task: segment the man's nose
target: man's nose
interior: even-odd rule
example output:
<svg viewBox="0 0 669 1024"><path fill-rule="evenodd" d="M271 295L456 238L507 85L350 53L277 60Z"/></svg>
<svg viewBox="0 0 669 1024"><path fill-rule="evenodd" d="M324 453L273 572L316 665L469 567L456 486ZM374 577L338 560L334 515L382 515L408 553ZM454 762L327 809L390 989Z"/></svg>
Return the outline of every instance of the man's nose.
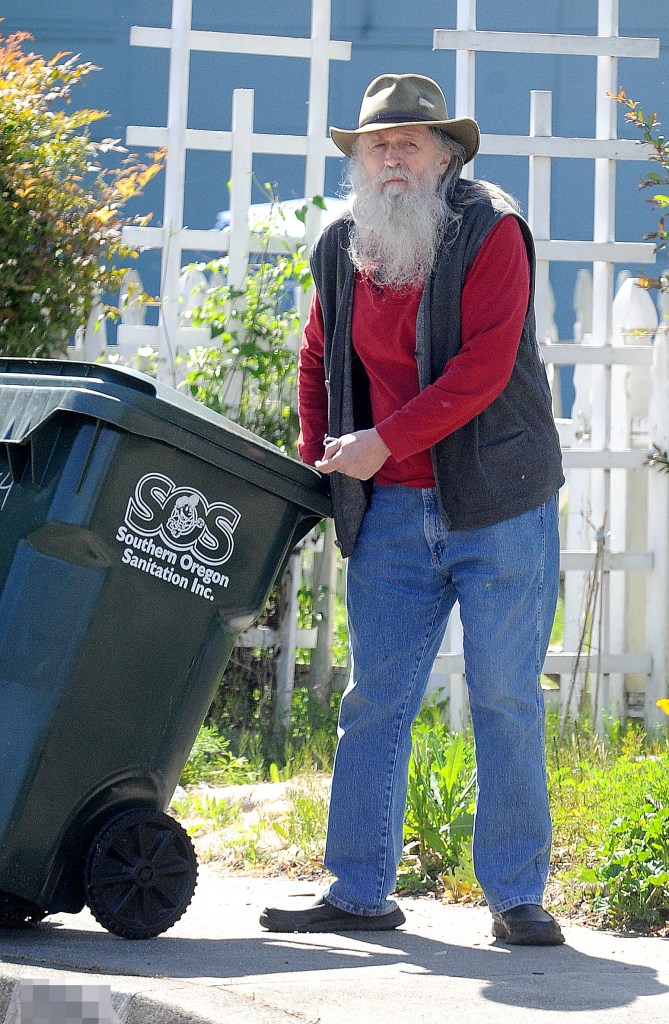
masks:
<svg viewBox="0 0 669 1024"><path fill-rule="evenodd" d="M403 164L403 158L401 150L399 147L393 147L392 145L388 145L385 154L385 164L388 166L395 167Z"/></svg>

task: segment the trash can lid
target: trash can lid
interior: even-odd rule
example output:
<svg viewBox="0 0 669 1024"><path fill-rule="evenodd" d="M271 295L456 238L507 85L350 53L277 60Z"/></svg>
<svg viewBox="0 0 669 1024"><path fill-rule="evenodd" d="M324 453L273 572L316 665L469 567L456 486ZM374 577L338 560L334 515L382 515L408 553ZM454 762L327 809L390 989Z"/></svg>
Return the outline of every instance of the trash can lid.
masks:
<svg viewBox="0 0 669 1024"><path fill-rule="evenodd" d="M63 360L0 358L0 442L23 443L48 419L60 411L89 416L115 425L129 432L157 440L195 455L301 505L323 517L332 516L328 482L323 475L281 452L276 446L191 398L136 370L103 364ZM244 463L250 463L250 477L246 474Z"/></svg>

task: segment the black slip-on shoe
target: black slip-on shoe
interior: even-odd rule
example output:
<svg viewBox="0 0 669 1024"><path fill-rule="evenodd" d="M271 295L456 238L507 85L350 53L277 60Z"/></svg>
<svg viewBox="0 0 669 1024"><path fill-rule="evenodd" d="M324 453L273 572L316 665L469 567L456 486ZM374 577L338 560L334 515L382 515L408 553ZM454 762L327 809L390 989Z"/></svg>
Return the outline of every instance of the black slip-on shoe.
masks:
<svg viewBox="0 0 669 1024"><path fill-rule="evenodd" d="M340 910L322 898L304 910L285 910L277 908L265 908L260 917L260 923L265 929L275 932L335 932L392 930L405 922L405 916L398 906L387 913L380 915L359 915Z"/></svg>
<svg viewBox="0 0 669 1024"><path fill-rule="evenodd" d="M509 944L528 945L558 945L564 942L564 937L557 922L552 915L537 904L522 904L500 913L493 913L493 925L492 930L493 936Z"/></svg>

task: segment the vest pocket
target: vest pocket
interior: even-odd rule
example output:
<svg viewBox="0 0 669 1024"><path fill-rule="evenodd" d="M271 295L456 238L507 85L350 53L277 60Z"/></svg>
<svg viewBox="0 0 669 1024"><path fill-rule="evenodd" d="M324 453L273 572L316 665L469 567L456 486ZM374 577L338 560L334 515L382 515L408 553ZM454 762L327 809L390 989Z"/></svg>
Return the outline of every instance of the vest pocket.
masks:
<svg viewBox="0 0 669 1024"><path fill-rule="evenodd" d="M526 431L522 430L507 437L497 438L479 444L479 459L486 483L495 493L506 492L525 479L528 466L528 447Z"/></svg>

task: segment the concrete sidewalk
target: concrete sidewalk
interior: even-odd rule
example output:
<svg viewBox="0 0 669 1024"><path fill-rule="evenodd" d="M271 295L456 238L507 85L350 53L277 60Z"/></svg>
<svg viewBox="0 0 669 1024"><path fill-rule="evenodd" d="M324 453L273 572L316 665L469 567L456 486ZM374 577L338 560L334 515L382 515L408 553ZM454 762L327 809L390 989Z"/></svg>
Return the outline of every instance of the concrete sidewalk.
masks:
<svg viewBox="0 0 669 1024"><path fill-rule="evenodd" d="M111 985L116 1016L120 1024L277 1024L297 1021L324 1024L383 1024L396 1020L420 1024L459 1020L465 1024L489 1024L493 1018L508 1024L553 1024L567 1013L571 1024L644 1024L648 1021L669 1022L669 939L620 936L566 924L566 946L537 949L505 946L491 939L489 914L485 909L446 905L430 899L402 899L407 923L396 932L343 936L270 934L259 928L258 913L266 903L286 905L311 900L318 891L313 884L277 879L220 876L203 866L194 902L182 921L158 939L133 942L110 936L87 914L53 916L35 928L0 932L0 1024L20 1024L16 988L20 979L46 977L53 981Z"/></svg>

